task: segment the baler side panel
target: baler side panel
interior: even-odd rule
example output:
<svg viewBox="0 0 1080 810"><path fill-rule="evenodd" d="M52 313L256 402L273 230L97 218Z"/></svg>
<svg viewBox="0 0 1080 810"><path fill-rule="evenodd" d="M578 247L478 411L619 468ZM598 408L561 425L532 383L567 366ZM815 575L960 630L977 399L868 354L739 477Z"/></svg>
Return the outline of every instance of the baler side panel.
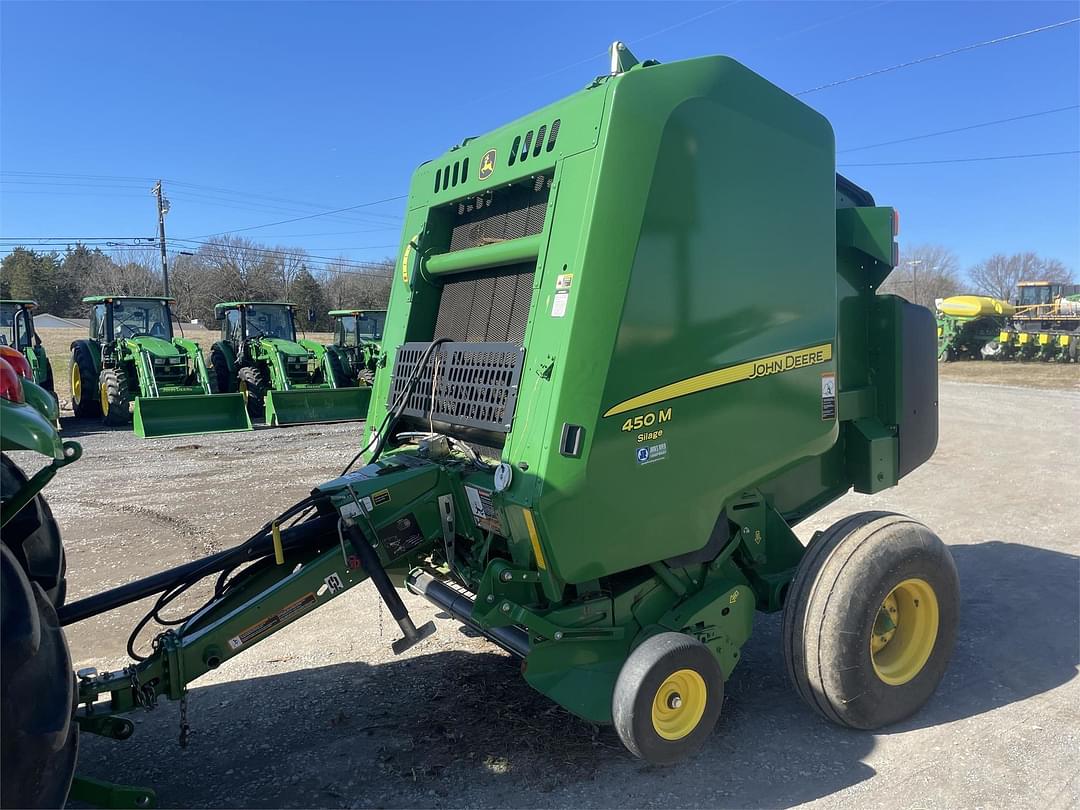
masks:
<svg viewBox="0 0 1080 810"><path fill-rule="evenodd" d="M540 475L545 480L541 511L560 574L577 583L703 547L725 502L743 489L829 450L839 434L835 419L821 417L821 374L833 371L832 353L836 327L835 236L835 188L832 129L822 117L728 59L714 59L643 69L618 78L602 144L603 153L571 340L590 349L567 355L549 437L566 421L596 426L586 458L572 460L551 452ZM617 403L693 376L765 357L823 346L806 367L754 371L756 377L603 417ZM652 165L652 173L632 169Z"/></svg>

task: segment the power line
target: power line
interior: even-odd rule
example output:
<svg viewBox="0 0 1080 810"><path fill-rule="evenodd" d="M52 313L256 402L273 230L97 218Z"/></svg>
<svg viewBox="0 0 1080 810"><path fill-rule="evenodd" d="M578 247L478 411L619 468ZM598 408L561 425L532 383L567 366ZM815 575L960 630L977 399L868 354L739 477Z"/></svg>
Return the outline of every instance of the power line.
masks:
<svg viewBox="0 0 1080 810"><path fill-rule="evenodd" d="M839 167L874 167L897 166L928 165L990 161L1073 155L1080 154L1080 150L1069 150L1065 151L1020 154L932 160L870 163L856 163L838 164Z"/></svg>
<svg viewBox="0 0 1080 810"><path fill-rule="evenodd" d="M1012 122L1080 108L1080 105L1075 104L1066 106L974 124L965 126L897 139L840 150L837 150L837 154L853 152L914 141L929 138L972 130L989 126Z"/></svg>
<svg viewBox="0 0 1080 810"><path fill-rule="evenodd" d="M386 198L342 208L274 222L217 232L204 235L198 238L206 238L237 233L305 220L359 209L406 198L407 195L398 195Z"/></svg>
<svg viewBox="0 0 1080 810"><path fill-rule="evenodd" d="M794 93L795 96L801 96L901 69L984 47L994 45L1059 28L1080 21L1080 16L1039 27L964 46L947 51L922 57L916 59L831 82L798 92Z"/></svg>

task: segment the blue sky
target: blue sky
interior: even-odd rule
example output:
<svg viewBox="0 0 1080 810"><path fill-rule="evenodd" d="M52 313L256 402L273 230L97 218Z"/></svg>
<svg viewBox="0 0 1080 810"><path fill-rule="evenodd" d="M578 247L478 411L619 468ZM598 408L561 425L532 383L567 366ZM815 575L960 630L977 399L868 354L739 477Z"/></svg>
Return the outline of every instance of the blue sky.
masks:
<svg viewBox="0 0 1080 810"><path fill-rule="evenodd" d="M621 38L643 59L674 60L714 53L730 54L790 92L1080 15L1077 2L717 2L698 3L64 3L2 3L0 11L0 236L153 236L156 224L148 178L164 177L173 206L167 222L170 237L196 238L405 194L413 167L449 147L576 90L605 69L607 44ZM939 242L956 250L965 268L992 253L1031 250L1060 259L1080 274L1080 155L903 166L846 166L1078 150L1080 141L1080 27L1076 24L808 94L803 99L829 117L836 131L841 171L901 212L904 243ZM242 231L253 240L305 248L313 255L375 260L396 250L403 199L344 214ZM843 150L1062 107L1073 109L963 132L870 149Z"/></svg>

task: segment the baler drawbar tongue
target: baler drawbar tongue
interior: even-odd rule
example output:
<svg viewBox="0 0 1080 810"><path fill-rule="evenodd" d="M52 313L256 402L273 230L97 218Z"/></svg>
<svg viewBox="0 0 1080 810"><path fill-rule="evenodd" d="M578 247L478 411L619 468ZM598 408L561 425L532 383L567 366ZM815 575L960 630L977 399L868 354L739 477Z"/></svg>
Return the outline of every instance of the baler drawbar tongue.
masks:
<svg viewBox="0 0 1080 810"><path fill-rule="evenodd" d="M143 438L154 438L194 434L246 431L253 430L243 395L238 393L227 394L166 396L160 397L137 397L134 404L133 421L136 435Z"/></svg>
<svg viewBox="0 0 1080 810"><path fill-rule="evenodd" d="M291 389L287 391L275 390L267 391L265 397L266 421L267 425L282 425L361 420L365 419L372 389L368 387L338 388L320 387Z"/></svg>

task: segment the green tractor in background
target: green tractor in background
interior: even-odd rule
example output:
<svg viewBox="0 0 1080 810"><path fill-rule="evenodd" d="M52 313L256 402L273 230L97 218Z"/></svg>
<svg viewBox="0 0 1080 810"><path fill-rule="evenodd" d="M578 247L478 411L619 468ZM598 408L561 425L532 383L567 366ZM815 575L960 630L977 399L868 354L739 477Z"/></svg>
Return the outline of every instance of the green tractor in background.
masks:
<svg viewBox="0 0 1080 810"><path fill-rule="evenodd" d="M55 396L53 372L40 338L34 329L33 310L37 305L33 300L1 300L0 305L0 345L10 346L23 354L32 372L32 381Z"/></svg>
<svg viewBox="0 0 1080 810"><path fill-rule="evenodd" d="M337 309L328 313L334 320L334 343L326 348L330 366L339 387L356 386L371 386L374 382L376 370L381 354L381 344L386 317L386 310Z"/></svg>
<svg viewBox="0 0 1080 810"><path fill-rule="evenodd" d="M208 372L198 343L184 337L174 337L169 297L90 296L82 300L91 305L90 338L71 343L71 386L73 407L76 417L102 417L106 425L123 426L133 421L136 435L147 438L203 433L252 430L241 395L213 393Z"/></svg>
<svg viewBox="0 0 1080 810"><path fill-rule="evenodd" d="M214 377L219 391L238 391L244 395L250 417L264 420L267 425L283 425L322 422L364 420L370 397L370 388L345 387L339 383L330 365L327 348L312 340L296 338L295 305L287 302L260 302L243 301L219 303L215 307L215 317L222 323L221 339L213 345L210 357Z"/></svg>

